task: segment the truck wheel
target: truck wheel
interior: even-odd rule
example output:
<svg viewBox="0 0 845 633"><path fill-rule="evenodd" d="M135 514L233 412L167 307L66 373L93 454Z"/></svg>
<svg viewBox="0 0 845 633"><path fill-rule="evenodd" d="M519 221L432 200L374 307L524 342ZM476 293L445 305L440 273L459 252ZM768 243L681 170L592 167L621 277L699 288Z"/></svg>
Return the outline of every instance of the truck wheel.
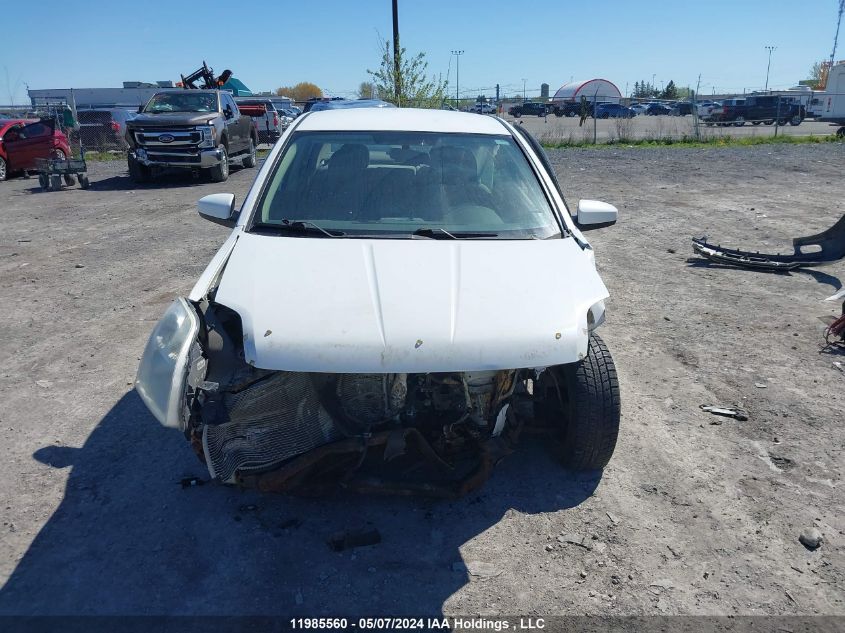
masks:
<svg viewBox="0 0 845 633"><path fill-rule="evenodd" d="M59 191L62 187L62 179L61 175L50 175L50 189Z"/></svg>
<svg viewBox="0 0 845 633"><path fill-rule="evenodd" d="M576 116L576 113L572 111L570 111L566 113L566 116L571 118Z"/></svg>
<svg viewBox="0 0 845 633"><path fill-rule="evenodd" d="M563 116L563 112L559 111L561 110L557 110L554 112L555 116L559 118Z"/></svg>
<svg viewBox="0 0 845 633"><path fill-rule="evenodd" d="M774 122L774 120L766 120L762 122L766 125L772 125Z"/></svg>
<svg viewBox="0 0 845 633"><path fill-rule="evenodd" d="M130 180L136 183L144 183L149 181L151 173L148 166L143 165L133 158L129 157L128 160L128 169Z"/></svg>
<svg viewBox="0 0 845 633"><path fill-rule="evenodd" d="M752 125L757 126L761 124L761 121L757 120L753 121L751 121Z"/></svg>
<svg viewBox="0 0 845 633"><path fill-rule="evenodd" d="M741 127L745 125L745 121L744 117L740 116L738 116L734 121L734 125L737 127Z"/></svg>
<svg viewBox="0 0 845 633"><path fill-rule="evenodd" d="M796 115L792 117L789 122L791 126L799 126L802 120L800 116Z"/></svg>
<svg viewBox="0 0 845 633"><path fill-rule="evenodd" d="M80 174L79 177L79 182L82 189L87 189L90 187L90 183L88 177L84 174Z"/></svg>
<svg viewBox="0 0 845 633"><path fill-rule="evenodd" d="M69 187L75 185L76 181L73 175L69 174L65 174L64 179L65 185Z"/></svg>
<svg viewBox="0 0 845 633"><path fill-rule="evenodd" d="M606 345L598 335L594 334L590 337L587 357L581 362L547 368L548 377L541 376L540 390L548 396L545 402L544 413L555 428L560 444L558 449L559 457L565 467L574 470L595 470L604 468L609 462L614 451L619 431L621 406L618 379L614 364Z"/></svg>
<svg viewBox="0 0 845 633"><path fill-rule="evenodd" d="M5 181L7 178L7 165L5 160L0 156L0 181Z"/></svg>
<svg viewBox="0 0 845 633"><path fill-rule="evenodd" d="M254 141L251 137L249 143L249 148L247 154L243 160L243 166L249 168L253 168L257 165L256 150L256 146Z"/></svg>
<svg viewBox="0 0 845 633"><path fill-rule="evenodd" d="M49 190L49 180L47 175L42 173L38 175L39 184L43 192Z"/></svg>
<svg viewBox="0 0 845 633"><path fill-rule="evenodd" d="M221 144L218 148L222 155L221 162L216 166L209 168L209 175L212 182L223 182L227 180L229 176L229 162L227 150L225 145Z"/></svg>

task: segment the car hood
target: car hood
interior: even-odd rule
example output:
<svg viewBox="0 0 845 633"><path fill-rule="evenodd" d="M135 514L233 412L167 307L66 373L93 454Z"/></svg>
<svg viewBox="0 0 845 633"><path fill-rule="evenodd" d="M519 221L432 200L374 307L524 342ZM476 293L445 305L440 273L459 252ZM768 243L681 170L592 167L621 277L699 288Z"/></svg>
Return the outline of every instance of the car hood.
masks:
<svg viewBox="0 0 845 633"><path fill-rule="evenodd" d="M539 367L574 362L586 356L588 340L587 311L609 295L595 269L591 251L583 249L574 239L460 241L281 237L241 233L227 263L214 300L238 312L242 319L246 362L262 369L338 373L417 373Z"/></svg>
<svg viewBox="0 0 845 633"><path fill-rule="evenodd" d="M204 125L215 118L220 115L216 112L191 113L185 112L176 112L172 113L148 114L139 114L132 119L127 121L128 127L161 126L184 125Z"/></svg>

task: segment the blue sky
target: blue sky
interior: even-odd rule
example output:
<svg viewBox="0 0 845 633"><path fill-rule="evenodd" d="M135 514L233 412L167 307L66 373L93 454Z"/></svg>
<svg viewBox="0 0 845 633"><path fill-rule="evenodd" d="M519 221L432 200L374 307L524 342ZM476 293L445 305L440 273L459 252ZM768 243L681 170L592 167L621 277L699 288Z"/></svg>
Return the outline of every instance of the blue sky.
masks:
<svg viewBox="0 0 845 633"><path fill-rule="evenodd" d="M701 73L701 93L760 89L765 81L768 45L778 46L772 57L769 87L786 88L805 78L812 63L830 57L836 23L838 0L714 0L691 2L517 0L508 1L399 0L400 40L410 53L426 52L431 74L449 75L452 94L455 86L455 65L451 49L464 49L460 62L461 95L492 94L497 82L507 94L521 93L524 78L529 96L539 94L540 83L549 83L552 91L572 79L603 77L615 82L623 92L639 79L694 87ZM219 72L228 67L254 92L311 80L328 93L350 97L379 61L378 36L391 37L391 0L218 1L148 0L137 2L89 0L75 4L49 2L32 11L21 9L5 22L0 51L0 103L26 101L26 85L32 88L87 87L117 87L125 80L178 79L179 74L193 71L204 59ZM844 35L837 58L845 58ZM47 34L45 16L52 15Z"/></svg>

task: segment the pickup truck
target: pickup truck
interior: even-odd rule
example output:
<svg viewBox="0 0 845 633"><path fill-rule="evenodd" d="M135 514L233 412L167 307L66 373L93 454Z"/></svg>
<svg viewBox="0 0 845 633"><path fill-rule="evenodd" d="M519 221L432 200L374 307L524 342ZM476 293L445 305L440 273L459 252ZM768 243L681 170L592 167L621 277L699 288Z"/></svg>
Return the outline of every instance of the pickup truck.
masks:
<svg viewBox="0 0 845 633"><path fill-rule="evenodd" d="M762 95L760 96L748 96L743 99L730 99L723 102L721 110L715 109L711 119L719 125L727 126L732 125L739 127L750 121L754 126L763 123L769 126L776 121L781 125L790 124L794 126L800 125L807 113L804 106L788 97L779 97L775 95Z"/></svg>
<svg viewBox="0 0 845 633"><path fill-rule="evenodd" d="M127 123L126 141L129 145L128 164L130 178L136 182L146 182L158 170L166 168L184 168L207 173L213 182L222 182L228 178L230 163L236 162L245 167L255 167L256 161L257 132L250 117L241 114L231 94L220 90L193 90L186 89L159 92L152 96L148 103L139 110L138 115Z"/></svg>
<svg viewBox="0 0 845 633"><path fill-rule="evenodd" d="M525 102L509 108L508 113L515 118L520 118L523 114L528 115L535 115L539 117L545 116L547 113L547 109L546 104L534 102Z"/></svg>
<svg viewBox="0 0 845 633"><path fill-rule="evenodd" d="M562 102L558 102L553 105L552 111L556 117L563 117L561 116L573 117L580 116L581 112L581 101L564 101ZM587 103L587 115L591 117L593 116L593 102L588 100Z"/></svg>

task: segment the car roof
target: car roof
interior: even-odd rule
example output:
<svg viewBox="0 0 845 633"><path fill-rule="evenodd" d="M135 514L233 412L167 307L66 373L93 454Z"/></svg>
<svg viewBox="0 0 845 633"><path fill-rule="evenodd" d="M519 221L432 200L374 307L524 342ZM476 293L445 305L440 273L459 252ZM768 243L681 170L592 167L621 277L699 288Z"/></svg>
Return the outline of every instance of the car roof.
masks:
<svg viewBox="0 0 845 633"><path fill-rule="evenodd" d="M509 133L502 122L497 118L470 113L433 109L399 108L361 108L351 109L326 110L309 113L298 126L296 130L307 131L406 131L502 135Z"/></svg>

